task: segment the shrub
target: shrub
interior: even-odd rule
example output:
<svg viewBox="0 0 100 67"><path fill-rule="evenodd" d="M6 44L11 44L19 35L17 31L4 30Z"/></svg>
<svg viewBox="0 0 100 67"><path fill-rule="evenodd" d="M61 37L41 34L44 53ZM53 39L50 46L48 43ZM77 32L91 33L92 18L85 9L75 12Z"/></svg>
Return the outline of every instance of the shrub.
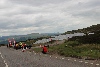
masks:
<svg viewBox="0 0 100 67"><path fill-rule="evenodd" d="M67 45L72 46L72 47L80 45L81 44L77 41L71 41L67 42Z"/></svg>
<svg viewBox="0 0 100 67"><path fill-rule="evenodd" d="M33 48L33 49L36 53L41 52L42 52L42 48Z"/></svg>

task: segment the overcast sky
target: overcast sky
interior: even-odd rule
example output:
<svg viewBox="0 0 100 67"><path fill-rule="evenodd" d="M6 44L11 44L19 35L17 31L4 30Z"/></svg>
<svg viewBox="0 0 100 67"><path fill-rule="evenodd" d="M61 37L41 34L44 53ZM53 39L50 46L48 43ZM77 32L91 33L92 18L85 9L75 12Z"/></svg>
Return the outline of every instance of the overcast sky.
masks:
<svg viewBox="0 0 100 67"><path fill-rule="evenodd" d="M54 33L59 32L63 33L67 31L75 30L84 28L88 27L92 25L95 25L100 24L100 0L0 0L0 36L13 35L20 35L34 33L49 33L47 32Z"/></svg>

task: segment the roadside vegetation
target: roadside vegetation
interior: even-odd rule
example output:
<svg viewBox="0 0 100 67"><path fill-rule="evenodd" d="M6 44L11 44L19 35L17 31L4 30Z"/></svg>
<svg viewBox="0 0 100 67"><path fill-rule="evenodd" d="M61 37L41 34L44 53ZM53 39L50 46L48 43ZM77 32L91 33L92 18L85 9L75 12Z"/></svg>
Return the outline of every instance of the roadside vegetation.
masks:
<svg viewBox="0 0 100 67"><path fill-rule="evenodd" d="M67 40L63 43L58 45L52 46L51 46L47 49L49 50L48 54L56 54L67 57L83 58L88 59L100 59L100 24L96 24L98 25L93 25L89 27L81 29L76 30L68 31L62 34L80 33L84 33L87 34L83 36L79 36L73 37ZM41 49L40 51L41 48L35 48L34 50L38 51L36 52L41 52ZM88 34L90 33L95 33L93 34Z"/></svg>
<svg viewBox="0 0 100 67"><path fill-rule="evenodd" d="M7 46L4 44L0 44L0 48L2 46Z"/></svg>
<svg viewBox="0 0 100 67"><path fill-rule="evenodd" d="M75 41L68 41L64 43L59 45L51 46L48 48L49 52L47 53L51 55L56 54L67 57L79 58L82 59L80 58L91 59L100 59L100 44L80 44L79 42ZM40 52L43 50L40 48L34 48L33 50L36 52Z"/></svg>
<svg viewBox="0 0 100 67"><path fill-rule="evenodd" d="M68 57L82 58L86 58L89 59L90 58L97 59L95 58L100 59L100 44L81 44L76 41L70 41L68 42L67 42L63 44L57 46L53 46L49 48L49 50L50 54L55 53L56 53L63 56Z"/></svg>

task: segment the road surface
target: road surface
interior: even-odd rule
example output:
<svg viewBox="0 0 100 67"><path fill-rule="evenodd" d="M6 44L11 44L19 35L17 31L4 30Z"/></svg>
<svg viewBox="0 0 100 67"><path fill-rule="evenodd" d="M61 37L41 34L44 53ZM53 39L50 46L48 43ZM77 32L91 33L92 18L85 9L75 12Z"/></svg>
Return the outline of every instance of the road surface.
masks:
<svg viewBox="0 0 100 67"><path fill-rule="evenodd" d="M23 52L20 50L10 49L5 47L5 46L1 46L3 47L0 47L0 67L100 67L99 63L100 63L99 61L93 61L95 60L92 61L81 59L72 58L68 57L54 56L49 55L45 54L39 53L38 54L34 52L31 52L27 51Z"/></svg>

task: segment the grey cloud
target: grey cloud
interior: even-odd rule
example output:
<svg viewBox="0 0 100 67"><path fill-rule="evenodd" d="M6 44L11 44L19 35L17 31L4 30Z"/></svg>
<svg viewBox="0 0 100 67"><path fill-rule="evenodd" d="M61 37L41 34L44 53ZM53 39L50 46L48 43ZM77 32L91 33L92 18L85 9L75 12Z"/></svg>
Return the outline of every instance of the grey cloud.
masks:
<svg viewBox="0 0 100 67"><path fill-rule="evenodd" d="M66 0L14 0L10 0L11 2L19 4L24 4L37 6L45 5L50 4L55 4L60 3L66 1ZM68 1L69 1L71 0L67 0Z"/></svg>
<svg viewBox="0 0 100 67"><path fill-rule="evenodd" d="M66 9L62 9L63 12L68 13L75 17L78 17L91 18L89 19L93 18L91 19L96 18L97 20L100 16L100 9L99 11L100 7L99 5L100 1L98 0L87 0L89 1L84 2L86 1L82 2L78 2L73 5L70 6Z"/></svg>
<svg viewBox="0 0 100 67"><path fill-rule="evenodd" d="M69 11L76 11L77 12L77 11L84 11L84 10L95 9L96 7L100 7L100 4L99 5L100 1L99 0L87 0L86 2L84 1L84 2L83 1L81 2L81 1L78 1L78 2L76 1L77 2L73 1L68 3L70 3L69 6L67 7L67 9L64 10L67 11L69 10ZM74 4L71 4L71 3L74 3ZM75 3L74 2L75 2ZM66 7L65 7L66 8Z"/></svg>
<svg viewBox="0 0 100 67"><path fill-rule="evenodd" d="M78 13L74 13L73 16L84 17L90 18L94 18L98 19L100 16L100 12L94 11L97 9L93 10L83 11ZM99 9L99 11L100 11L100 10Z"/></svg>
<svg viewBox="0 0 100 67"><path fill-rule="evenodd" d="M65 32L69 30L82 28L88 26L92 24L98 24L100 20L100 9L99 5L100 1L98 0L86 0L88 1L80 0L48 0L5 0L1 0L5 2L2 4L0 4L0 30L2 30L2 32L0 31L1 34L4 35L1 33L7 33L9 34L7 35L16 34L26 34L36 32L42 33L45 32Z"/></svg>
<svg viewBox="0 0 100 67"><path fill-rule="evenodd" d="M84 6L90 8L94 8L100 6L100 0L90 0L90 1L84 4Z"/></svg>

